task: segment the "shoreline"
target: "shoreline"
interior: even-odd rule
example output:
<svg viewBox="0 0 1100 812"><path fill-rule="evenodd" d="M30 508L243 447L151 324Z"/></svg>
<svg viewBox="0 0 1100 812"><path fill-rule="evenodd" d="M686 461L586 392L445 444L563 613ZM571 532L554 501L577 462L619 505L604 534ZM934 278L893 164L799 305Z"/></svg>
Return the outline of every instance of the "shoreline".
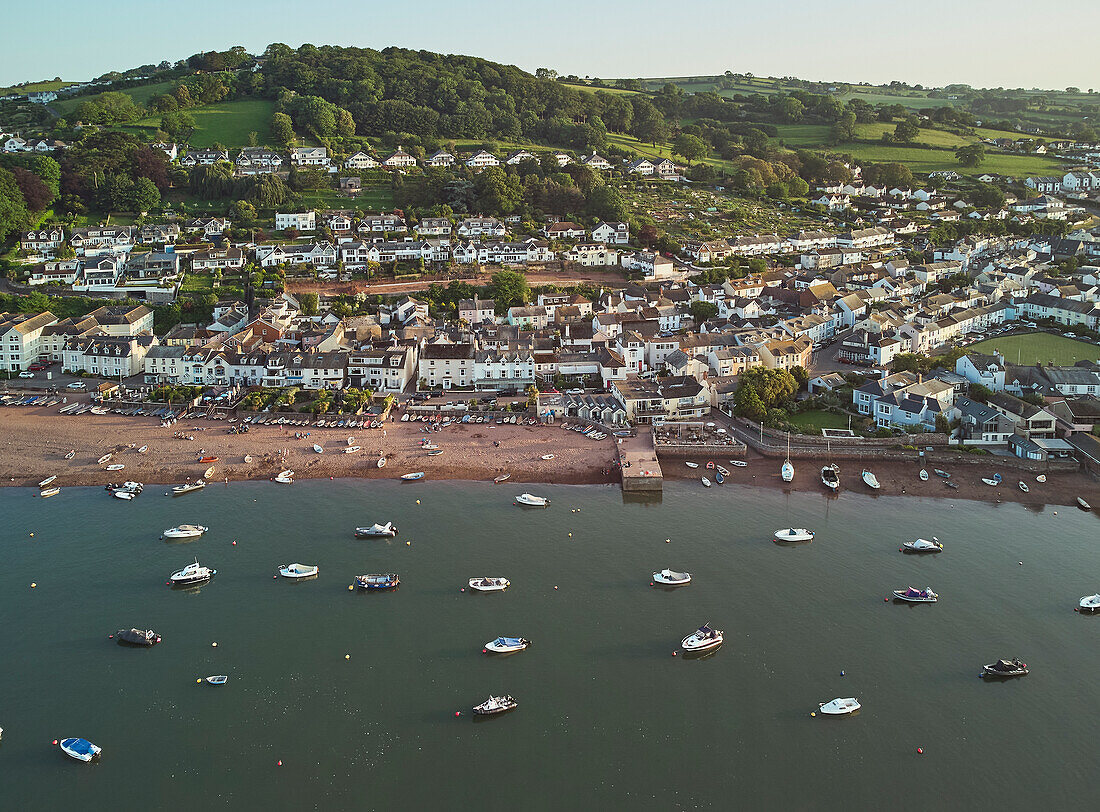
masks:
<svg viewBox="0 0 1100 812"><path fill-rule="evenodd" d="M201 477L210 463L197 462L200 455L217 456L210 485L233 481L265 481L287 468L295 471L294 479L396 479L405 472L424 471L425 479L490 482L503 472L510 475L506 483L570 484L617 484L620 480L613 437L598 442L556 426L458 424L438 432L426 432L424 424L395 421L377 430L309 429L307 437L294 438L303 427L257 426L247 434L229 434L227 421L185 420L163 429L155 418L87 414L71 417L44 410L8 408L0 416L0 487L32 487L53 474L58 487L99 486L129 480L168 487ZM859 463L841 461L841 495L906 496L1075 506L1078 495L1100 507L1100 484L1081 472L1048 475L1048 482L1039 484L1031 473L1006 471L1003 485L989 488L980 479L997 468L996 458L990 458L989 467L953 466L945 458L935 464L953 472L959 490L948 489L935 474L926 483L917 478L918 464L911 461L878 461L872 466L882 488L874 492L861 481ZM729 466L726 460L716 459L731 471L725 483L829 495L818 480L822 460L798 459L794 483L783 483L779 476L780 461L749 452L745 469ZM681 455L661 459L665 480L699 484L700 476L715 480L702 455L699 469L687 468ZM96 461L109 451L126 468L109 472ZM444 452L430 457L419 446L426 436ZM353 454L342 453L350 433L362 450ZM388 462L381 470L376 464L380 450ZM172 437L176 431L195 437L194 441ZM1017 488L1020 478L1030 486L1029 494ZM324 448L322 455L311 450L315 442ZM142 444L150 447L145 455L135 452ZM73 460L63 459L70 449L77 451ZM541 460L543 454L554 454L554 460Z"/></svg>

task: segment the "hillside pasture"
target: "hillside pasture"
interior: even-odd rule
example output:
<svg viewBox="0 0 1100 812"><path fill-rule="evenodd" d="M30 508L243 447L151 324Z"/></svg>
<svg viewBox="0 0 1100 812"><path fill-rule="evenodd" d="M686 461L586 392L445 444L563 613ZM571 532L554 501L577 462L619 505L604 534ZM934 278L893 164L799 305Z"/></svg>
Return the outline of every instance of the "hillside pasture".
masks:
<svg viewBox="0 0 1100 812"><path fill-rule="evenodd" d="M259 145L271 145L270 121L274 108L273 102L265 100L240 100L196 107L184 111L194 117L196 128L189 141L193 147L208 147L217 142L231 148L247 146L249 132L257 133ZM161 116L157 114L120 128L140 134L149 139L160 125Z"/></svg>

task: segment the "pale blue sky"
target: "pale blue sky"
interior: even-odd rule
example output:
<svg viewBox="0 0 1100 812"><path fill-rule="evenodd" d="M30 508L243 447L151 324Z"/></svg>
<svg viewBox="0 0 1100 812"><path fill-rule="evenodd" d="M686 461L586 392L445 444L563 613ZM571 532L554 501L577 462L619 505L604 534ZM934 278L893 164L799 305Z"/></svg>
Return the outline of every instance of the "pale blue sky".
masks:
<svg viewBox="0 0 1100 812"><path fill-rule="evenodd" d="M239 44L256 53L272 42L350 45L380 49L389 45L480 56L532 70L543 65L567 73L605 77L716 74L726 70L839 81L905 81L935 86L955 81L988 87L1100 87L1100 51L1093 36L1100 21L1100 0L1062 0L1053 6L1028 0L778 0L697 0L687 3L618 0L497 3L420 0L414 3L253 0L192 0L169 3L158 0L53 0L47 3L17 2L0 14L0 85L44 78L88 79L106 72Z"/></svg>

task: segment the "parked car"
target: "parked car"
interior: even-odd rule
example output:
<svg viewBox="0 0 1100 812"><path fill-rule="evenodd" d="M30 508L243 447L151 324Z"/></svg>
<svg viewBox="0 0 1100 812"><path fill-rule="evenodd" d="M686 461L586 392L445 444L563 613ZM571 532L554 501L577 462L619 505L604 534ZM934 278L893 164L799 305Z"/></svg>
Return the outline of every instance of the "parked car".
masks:
<svg viewBox="0 0 1100 812"><path fill-rule="evenodd" d="M78 391L87 389L87 384L82 381L75 381L67 385L67 388L71 390L76 390Z"/></svg>
<svg viewBox="0 0 1100 812"><path fill-rule="evenodd" d="M25 371L20 371L18 377L20 378L27 379L34 378L34 373L28 370L23 370Z"/></svg>

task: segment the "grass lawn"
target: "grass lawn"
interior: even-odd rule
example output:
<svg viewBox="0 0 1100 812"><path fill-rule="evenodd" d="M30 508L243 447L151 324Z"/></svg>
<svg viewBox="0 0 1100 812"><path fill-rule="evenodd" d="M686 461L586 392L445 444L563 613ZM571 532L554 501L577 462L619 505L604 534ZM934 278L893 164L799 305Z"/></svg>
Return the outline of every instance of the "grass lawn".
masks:
<svg viewBox="0 0 1100 812"><path fill-rule="evenodd" d="M132 97L135 103L145 105L153 96L165 94L176 82L162 82L125 89L121 91ZM50 106L62 117L69 117L84 102L99 94L87 94L55 101Z"/></svg>
<svg viewBox="0 0 1100 812"><path fill-rule="evenodd" d="M318 209L361 209L368 212L390 210L393 206L393 199L392 190L387 187L364 187L362 194L353 198L341 194L335 190L331 189L301 192L302 202L309 208Z"/></svg>
<svg viewBox="0 0 1100 812"><path fill-rule="evenodd" d="M795 147L821 146L826 144L832 126L824 124L781 124L776 126L780 137L788 146Z"/></svg>
<svg viewBox="0 0 1100 812"><path fill-rule="evenodd" d="M217 142L231 148L247 146L249 132L257 132L259 144L271 143L270 122L274 104L266 100L239 100L241 101L224 102L192 108L186 111L195 119L196 129L189 139L191 145L197 147L207 147ZM120 128L150 136L158 128L161 116L157 114Z"/></svg>
<svg viewBox="0 0 1100 812"><path fill-rule="evenodd" d="M791 425L805 429L820 429L825 428L848 429L848 417L845 415L816 410L789 415L788 421Z"/></svg>
<svg viewBox="0 0 1100 812"><path fill-rule="evenodd" d="M994 350L1000 351L1004 356L1006 363L1029 365L1040 363L1060 365L1072 365L1080 360L1100 360L1100 347L1093 344L1056 335L1041 332L997 337L970 345L966 350L988 354L992 354Z"/></svg>

